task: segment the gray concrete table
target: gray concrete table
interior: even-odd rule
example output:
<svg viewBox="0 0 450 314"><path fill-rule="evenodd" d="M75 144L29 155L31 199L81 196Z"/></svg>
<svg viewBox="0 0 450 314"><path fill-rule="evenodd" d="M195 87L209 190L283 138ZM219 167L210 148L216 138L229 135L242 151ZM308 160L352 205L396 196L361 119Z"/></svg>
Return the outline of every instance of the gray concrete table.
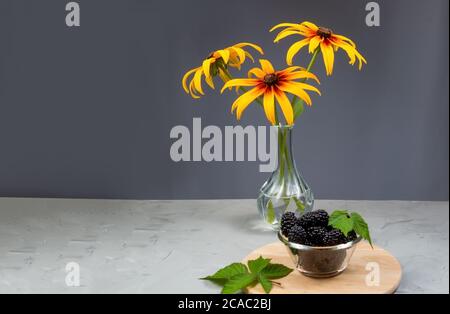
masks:
<svg viewBox="0 0 450 314"><path fill-rule="evenodd" d="M151 201L76 200L58 199L24 199L2 198L0 202L0 293L215 293L220 290L212 284L196 279L212 273L220 267L241 259L255 248L276 241L275 234L263 227L257 214L254 200ZM404 274L398 293L449 293L449 202L359 201L319 201L316 202L316 208L345 208L361 212L368 220L375 243L387 249L397 257L403 266ZM80 264L81 283L80 287L68 287L65 282L66 274L65 266L69 261Z"/></svg>

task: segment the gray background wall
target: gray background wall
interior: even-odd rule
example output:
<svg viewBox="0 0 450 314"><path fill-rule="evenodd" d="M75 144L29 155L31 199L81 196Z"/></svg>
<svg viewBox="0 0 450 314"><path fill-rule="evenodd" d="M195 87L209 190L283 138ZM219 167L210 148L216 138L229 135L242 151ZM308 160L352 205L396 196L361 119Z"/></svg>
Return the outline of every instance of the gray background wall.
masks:
<svg viewBox="0 0 450 314"><path fill-rule="evenodd" d="M267 57L279 66L283 66L285 52L292 39L275 46L267 29L278 22L310 20L353 38L369 62L361 73L347 65L347 59L342 53L336 58L335 75L326 79L321 61L314 70L322 79L323 96L314 98L314 105L296 125L295 150L298 165L318 198L347 199L383 199L448 200L449 178L448 16L448 0L414 1L409 0L381 1L381 27L369 29L364 22L366 1L234 0L225 1L205 0L178 1L111 0L81 1L81 28L71 30L65 26L65 0L30 1L20 0L1 0L0 5L0 196L22 196L159 199L166 198L256 198L257 190L269 174L258 172L258 162L227 163L173 163L169 156L169 129L178 124L191 126L193 117L202 117L203 124L232 125L237 123L228 110L234 95L220 96L212 92L198 102L185 95L180 86L181 75L189 68L194 66L212 50L241 41L255 41L265 48ZM245 113L242 124L265 124L264 115L254 106Z"/></svg>

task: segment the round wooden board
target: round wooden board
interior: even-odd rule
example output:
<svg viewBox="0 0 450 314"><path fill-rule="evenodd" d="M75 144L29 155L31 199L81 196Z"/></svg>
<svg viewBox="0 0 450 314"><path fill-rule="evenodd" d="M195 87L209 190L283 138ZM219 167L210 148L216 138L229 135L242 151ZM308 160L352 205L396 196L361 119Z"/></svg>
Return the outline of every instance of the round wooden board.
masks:
<svg viewBox="0 0 450 314"><path fill-rule="evenodd" d="M273 284L272 294L378 294L385 294L394 293L399 286L402 274L401 266L397 259L385 250L374 245L374 250L367 242L362 242L357 245L348 267L344 272L337 276L329 278L312 278L304 276L296 270L286 277L275 280L281 284L281 287ZM249 260L255 259L261 256L272 259L272 263L280 263L294 269L294 264L284 244L279 242L266 245L250 253L243 261L245 263ZM377 263L379 266L379 285L374 285L372 280L368 286L365 279L370 273L374 271L373 264L367 263ZM247 289L246 292L252 294L263 294L264 292L260 284Z"/></svg>

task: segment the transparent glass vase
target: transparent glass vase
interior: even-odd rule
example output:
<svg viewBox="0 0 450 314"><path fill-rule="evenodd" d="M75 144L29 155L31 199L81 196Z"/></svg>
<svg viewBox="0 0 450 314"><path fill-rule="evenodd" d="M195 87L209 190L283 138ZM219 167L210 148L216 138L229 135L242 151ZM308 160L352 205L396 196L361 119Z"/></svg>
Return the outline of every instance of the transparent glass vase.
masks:
<svg viewBox="0 0 450 314"><path fill-rule="evenodd" d="M293 126L274 126L271 131L277 132L278 145L277 162L277 167L260 189L260 193L257 202L258 209L265 222L274 230L278 230L281 217L285 211L291 211L296 212L300 215L304 213L312 210L314 201L313 193L306 182L297 170L296 164L293 156L292 143L292 138Z"/></svg>

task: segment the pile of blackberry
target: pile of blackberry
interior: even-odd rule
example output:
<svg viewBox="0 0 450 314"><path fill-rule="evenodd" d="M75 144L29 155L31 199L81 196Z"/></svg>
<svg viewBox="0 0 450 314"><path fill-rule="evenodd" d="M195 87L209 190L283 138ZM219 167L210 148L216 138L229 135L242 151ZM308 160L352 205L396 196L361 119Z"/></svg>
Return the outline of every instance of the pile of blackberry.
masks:
<svg viewBox="0 0 450 314"><path fill-rule="evenodd" d="M317 210L307 213L298 218L293 212L287 212L283 214L281 221L281 232L291 242L311 246L332 246L349 242L356 239L356 234L352 230L346 237L340 230L335 229L328 225L329 215L325 210Z"/></svg>

